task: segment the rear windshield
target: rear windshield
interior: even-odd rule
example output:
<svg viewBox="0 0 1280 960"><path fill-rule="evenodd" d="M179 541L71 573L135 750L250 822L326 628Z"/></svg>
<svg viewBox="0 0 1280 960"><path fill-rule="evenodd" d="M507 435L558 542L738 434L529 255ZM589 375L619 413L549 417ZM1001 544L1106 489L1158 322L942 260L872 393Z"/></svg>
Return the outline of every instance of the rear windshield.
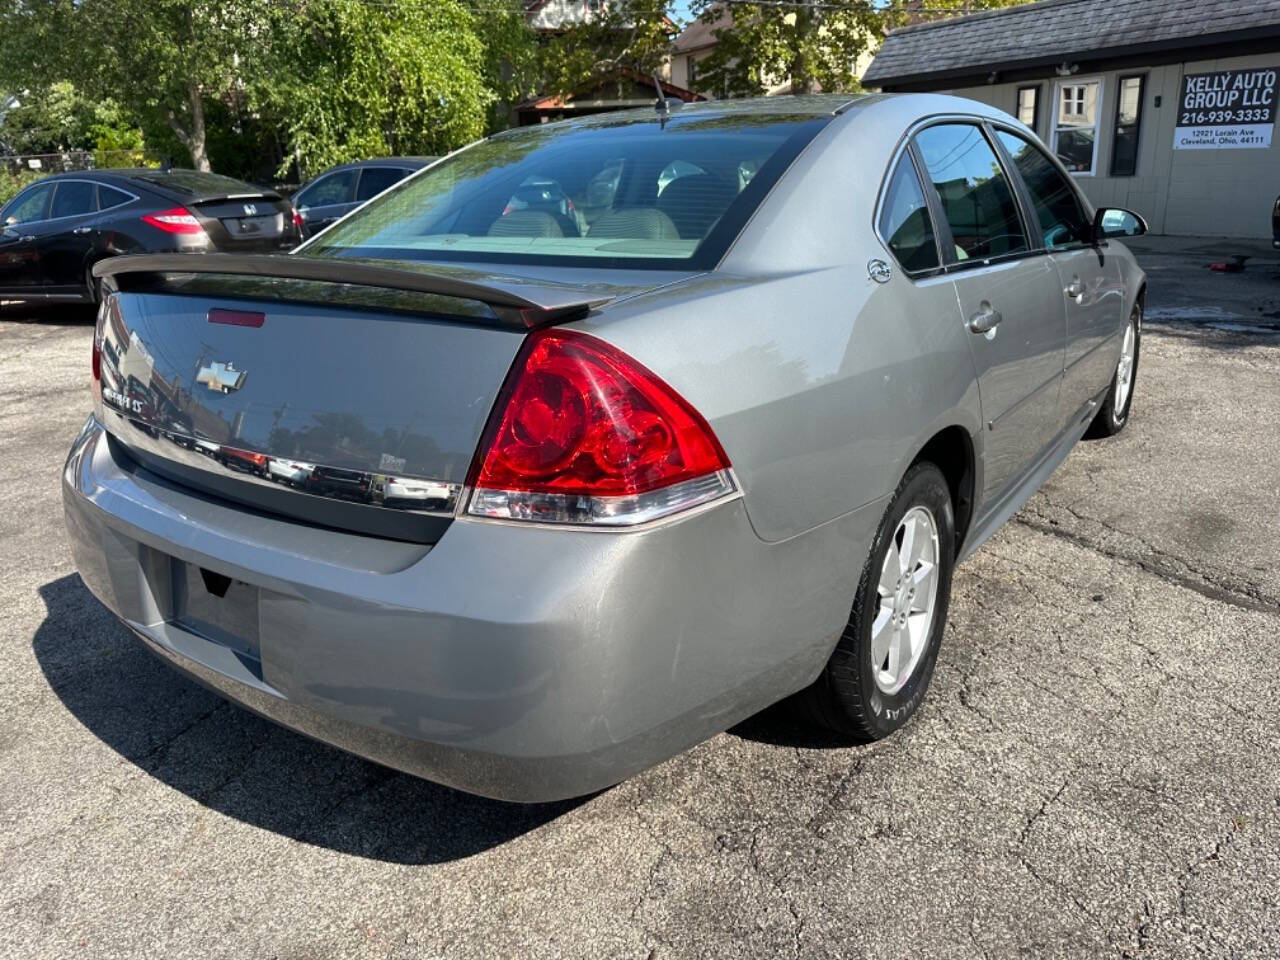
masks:
<svg viewBox="0 0 1280 960"><path fill-rule="evenodd" d="M258 197L275 196L273 192L235 179L215 174L189 170L173 169L173 170L133 175L133 179L158 187L171 193L194 199L248 196Z"/></svg>
<svg viewBox="0 0 1280 960"><path fill-rule="evenodd" d="M595 266L706 269L716 264L768 190L830 117L677 114L664 124L651 113L606 125L537 127L501 135L462 151L376 200L319 237L305 252L325 256Z"/></svg>

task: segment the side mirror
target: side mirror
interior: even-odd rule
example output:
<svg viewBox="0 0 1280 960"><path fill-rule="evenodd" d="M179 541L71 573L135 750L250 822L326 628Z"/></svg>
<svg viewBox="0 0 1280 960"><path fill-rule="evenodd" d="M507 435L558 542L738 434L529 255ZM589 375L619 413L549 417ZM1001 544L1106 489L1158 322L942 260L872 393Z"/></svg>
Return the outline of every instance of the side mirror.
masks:
<svg viewBox="0 0 1280 960"><path fill-rule="evenodd" d="M1143 217L1131 211L1121 208L1099 208L1095 215L1093 226L1095 240L1140 236L1148 232L1148 226Z"/></svg>

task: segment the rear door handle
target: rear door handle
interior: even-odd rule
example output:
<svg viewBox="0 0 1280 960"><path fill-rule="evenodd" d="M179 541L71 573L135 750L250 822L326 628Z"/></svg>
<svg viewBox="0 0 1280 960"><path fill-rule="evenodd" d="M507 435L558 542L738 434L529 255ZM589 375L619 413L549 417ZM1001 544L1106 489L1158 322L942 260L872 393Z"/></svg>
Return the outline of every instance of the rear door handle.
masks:
<svg viewBox="0 0 1280 960"><path fill-rule="evenodd" d="M1065 295L1073 299L1078 298L1083 296L1085 292L1085 288L1079 277L1074 277L1065 289Z"/></svg>
<svg viewBox="0 0 1280 960"><path fill-rule="evenodd" d="M988 301L982 301L979 310L970 317L967 324L969 330L974 333L985 334L995 329L1002 322L1002 316L999 311L994 310Z"/></svg>
<svg viewBox="0 0 1280 960"><path fill-rule="evenodd" d="M93 231L93 227L84 226L73 228L72 233L76 235L85 235L90 233Z"/></svg>

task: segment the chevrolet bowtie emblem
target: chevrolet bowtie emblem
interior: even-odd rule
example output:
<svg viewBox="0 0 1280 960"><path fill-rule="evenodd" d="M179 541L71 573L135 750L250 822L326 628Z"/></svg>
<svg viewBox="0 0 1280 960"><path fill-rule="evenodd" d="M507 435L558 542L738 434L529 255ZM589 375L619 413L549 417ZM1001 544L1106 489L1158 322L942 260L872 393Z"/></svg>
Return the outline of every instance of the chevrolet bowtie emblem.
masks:
<svg viewBox="0 0 1280 960"><path fill-rule="evenodd" d="M247 375L247 371L236 371L232 363L215 362L207 366L201 367L197 373L196 382L206 385L209 390L225 394L237 390L242 387Z"/></svg>

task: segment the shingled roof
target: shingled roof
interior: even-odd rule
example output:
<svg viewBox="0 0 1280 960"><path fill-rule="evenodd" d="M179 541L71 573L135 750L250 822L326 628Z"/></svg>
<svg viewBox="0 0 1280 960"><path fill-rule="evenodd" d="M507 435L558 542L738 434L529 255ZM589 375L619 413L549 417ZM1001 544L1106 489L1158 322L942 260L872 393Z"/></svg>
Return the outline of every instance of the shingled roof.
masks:
<svg viewBox="0 0 1280 960"><path fill-rule="evenodd" d="M889 33L862 81L865 86L886 88L901 84L982 74L991 71L1111 57L1240 40L1255 40L1280 35L1280 0L1041 0L1035 3L901 28Z"/></svg>

